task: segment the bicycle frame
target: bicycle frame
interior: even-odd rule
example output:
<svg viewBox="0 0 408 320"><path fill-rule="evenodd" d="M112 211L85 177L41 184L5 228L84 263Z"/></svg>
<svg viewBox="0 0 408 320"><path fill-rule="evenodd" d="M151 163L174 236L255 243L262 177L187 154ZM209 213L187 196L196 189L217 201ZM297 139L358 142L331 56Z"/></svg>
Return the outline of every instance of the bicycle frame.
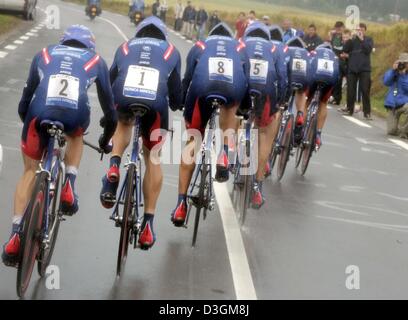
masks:
<svg viewBox="0 0 408 320"><path fill-rule="evenodd" d="M141 116L136 116L133 135L133 145L131 153L130 158L128 153L128 162L124 165L127 170L131 166L135 167L136 178L134 191L134 198L136 201L133 206L132 213L135 212L135 219L136 220L132 221L134 227L137 232L140 230L141 224L141 220L138 209L139 207L143 206L142 191L142 180L141 176L142 166L140 155L141 149L139 143L139 139L141 132ZM117 223L121 223L119 213L119 206L123 204L121 200L124 196L127 183L128 176L127 175L123 182L121 188L118 199L115 205L114 210L110 218Z"/></svg>

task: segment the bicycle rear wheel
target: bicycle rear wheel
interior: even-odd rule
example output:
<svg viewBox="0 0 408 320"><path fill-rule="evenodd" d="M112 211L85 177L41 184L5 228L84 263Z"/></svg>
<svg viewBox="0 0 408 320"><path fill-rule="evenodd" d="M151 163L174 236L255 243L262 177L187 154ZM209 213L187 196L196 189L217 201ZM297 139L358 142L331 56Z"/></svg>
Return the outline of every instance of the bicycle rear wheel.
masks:
<svg viewBox="0 0 408 320"><path fill-rule="evenodd" d="M120 275L127 256L129 243L130 235L131 230L130 219L134 205L134 198L135 178L134 180L135 172L135 165L130 165L127 170L125 192L122 219L120 223L121 229L118 252L117 263L117 276L121 276Z"/></svg>
<svg viewBox="0 0 408 320"><path fill-rule="evenodd" d="M19 297L23 297L29 285L36 259L40 250L41 242L43 219L46 202L48 182L48 175L46 172L42 172L37 175L34 189L32 195L29 205L25 213L23 225L23 231L21 235L20 256L20 262L18 267L16 288L17 286L17 293Z"/></svg>
<svg viewBox="0 0 408 320"><path fill-rule="evenodd" d="M247 211L250 205L250 198L252 189L252 185L251 182L252 176L250 173L251 167L251 163L253 160L251 156L251 152L250 148L251 148L249 139L247 140L245 145L246 153L250 158L250 163L248 163L246 167L242 169L244 173L243 180L244 180L243 185L241 199L241 214L240 221L241 225L244 225L246 219Z"/></svg>
<svg viewBox="0 0 408 320"><path fill-rule="evenodd" d="M278 181L281 181L285 173L285 172L290 155L293 136L293 132L294 120L293 115L291 115L285 126L281 145L281 151L279 155L278 165L277 169L277 173Z"/></svg>
<svg viewBox="0 0 408 320"><path fill-rule="evenodd" d="M301 173L303 177L305 175L309 165L311 157L312 157L315 146L316 133L317 127L317 119L316 115L312 115L310 121L310 126L308 127L305 135L306 139L303 151L303 157L301 163Z"/></svg>
<svg viewBox="0 0 408 320"><path fill-rule="evenodd" d="M49 219L48 223L49 235L49 242L48 247L41 250L38 262L38 272L41 277L45 277L46 270L50 263L54 250L58 234L60 223L59 206L60 192L62 188L63 180L63 171L61 166L58 161L58 166L56 169L55 166L52 170L57 170L56 179L54 183L55 187L53 191L53 197L50 204L50 209L48 217Z"/></svg>
<svg viewBox="0 0 408 320"><path fill-rule="evenodd" d="M198 206L196 208L196 212L194 224L193 236L192 243L192 247L195 247L197 239L199 225L201 213L201 211L203 208L202 204L205 202L206 188L208 188L207 183L207 179L209 172L209 165L205 164L204 163L201 167L201 176L200 180L199 191L197 197L199 200ZM204 158L203 163L206 162Z"/></svg>

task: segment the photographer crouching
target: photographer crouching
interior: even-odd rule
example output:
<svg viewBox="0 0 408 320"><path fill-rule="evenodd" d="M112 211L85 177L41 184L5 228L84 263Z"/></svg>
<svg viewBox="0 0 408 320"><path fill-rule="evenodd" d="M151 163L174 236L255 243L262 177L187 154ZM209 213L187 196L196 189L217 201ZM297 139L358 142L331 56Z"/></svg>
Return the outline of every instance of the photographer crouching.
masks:
<svg viewBox="0 0 408 320"><path fill-rule="evenodd" d="M406 118L405 121L402 125L399 124L401 116L405 114L408 118L408 53L402 53L399 58L394 64L392 69L386 72L384 76L384 85L390 88L385 100L385 107L388 111L387 126L387 134L396 136L400 135L403 138L408 139L408 122Z"/></svg>

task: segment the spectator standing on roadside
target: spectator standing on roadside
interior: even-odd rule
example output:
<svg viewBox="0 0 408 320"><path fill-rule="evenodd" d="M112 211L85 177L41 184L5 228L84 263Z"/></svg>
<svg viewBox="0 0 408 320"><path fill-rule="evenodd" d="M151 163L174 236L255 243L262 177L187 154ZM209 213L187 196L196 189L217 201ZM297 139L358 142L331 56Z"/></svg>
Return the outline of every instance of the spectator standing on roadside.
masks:
<svg viewBox="0 0 408 320"><path fill-rule="evenodd" d="M329 32L329 40L332 46L334 52L339 59L339 75L340 77L338 82L334 89L333 94L333 99L334 99L333 103L336 105L340 105L342 100L342 88L343 80L347 75L347 60L344 55L344 44L345 42L343 38L343 34L345 30L345 26L343 22L337 21L334 26L334 29Z"/></svg>
<svg viewBox="0 0 408 320"><path fill-rule="evenodd" d="M315 24L310 24L312 25L309 25L307 34L305 35L303 39L306 45L306 49L310 52L315 50L317 47L323 43L322 39L320 37L317 33L317 29Z"/></svg>
<svg viewBox="0 0 408 320"><path fill-rule="evenodd" d="M366 36L367 27L364 23L360 23L359 27L356 31L356 35L344 44L344 52L349 55L347 85L347 108L342 110L344 113L348 113L349 115L353 115L357 92L357 83L360 82L360 88L362 93L362 97L364 117L367 120L371 120L371 101L370 97L371 81L371 56L374 45L373 38Z"/></svg>
<svg viewBox="0 0 408 320"><path fill-rule="evenodd" d="M152 6L152 14L153 16L157 16L157 18L159 14L160 0L156 0L156 1Z"/></svg>
<svg viewBox="0 0 408 320"><path fill-rule="evenodd" d="M289 41L291 39L297 36L298 36L298 32L296 29L292 27L292 21L288 19L285 19L282 24L283 36L283 42L285 43Z"/></svg>
<svg viewBox="0 0 408 320"><path fill-rule="evenodd" d="M209 19L209 31L210 31L217 25L222 21L220 20L218 15L218 11L216 11L218 10L214 11Z"/></svg>
<svg viewBox="0 0 408 320"><path fill-rule="evenodd" d="M384 85L390 88L385 100L385 107L388 111L387 124L387 135L399 135L403 138L408 139L408 120L399 129L399 122L402 115L408 116L408 53L402 53L397 61L394 63L393 68L387 71L384 76Z"/></svg>
<svg viewBox="0 0 408 320"><path fill-rule="evenodd" d="M178 0L178 1L175 8L175 23L174 27L175 31L179 31L182 29L183 19L182 19L183 17L184 7L181 0Z"/></svg>
<svg viewBox="0 0 408 320"><path fill-rule="evenodd" d="M166 23L166 14L168 10L167 0L162 0L162 2L159 7L158 12L159 10L159 16L161 20L165 23Z"/></svg>
<svg viewBox="0 0 408 320"><path fill-rule="evenodd" d="M247 26L251 25L253 22L257 21L256 14L254 10L251 10L248 15L248 17Z"/></svg>
<svg viewBox="0 0 408 320"><path fill-rule="evenodd" d="M247 25L247 21L246 16L244 12L240 12L237 20L235 24L236 34L235 33L235 38L238 39L242 38L245 32Z"/></svg>
<svg viewBox="0 0 408 320"><path fill-rule="evenodd" d="M187 4L188 5L184 8L182 20L183 22L182 31L182 33L186 38L189 32L189 26L190 28L189 20L190 12L192 9L191 1L188 1Z"/></svg>
<svg viewBox="0 0 408 320"><path fill-rule="evenodd" d="M271 24L270 17L266 15L264 15L262 19L264 24L269 27Z"/></svg>
<svg viewBox="0 0 408 320"><path fill-rule="evenodd" d="M208 19L208 15L203 6L201 5L200 4L199 10L196 15L197 36L197 38L198 41L203 41L205 38L206 27Z"/></svg>
<svg viewBox="0 0 408 320"><path fill-rule="evenodd" d="M188 20L189 25L187 37L188 39L192 40L193 36L193 32L195 28L196 18L197 11L196 10L194 6L192 6L192 8L189 13Z"/></svg>

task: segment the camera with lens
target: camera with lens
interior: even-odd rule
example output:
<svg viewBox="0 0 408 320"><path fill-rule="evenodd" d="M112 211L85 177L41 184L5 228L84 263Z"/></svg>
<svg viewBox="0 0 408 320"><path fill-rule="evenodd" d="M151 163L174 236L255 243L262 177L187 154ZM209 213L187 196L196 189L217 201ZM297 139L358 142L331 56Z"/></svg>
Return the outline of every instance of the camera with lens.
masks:
<svg viewBox="0 0 408 320"><path fill-rule="evenodd" d="M398 71L404 71L407 67L408 64L405 62L399 62L398 65Z"/></svg>

